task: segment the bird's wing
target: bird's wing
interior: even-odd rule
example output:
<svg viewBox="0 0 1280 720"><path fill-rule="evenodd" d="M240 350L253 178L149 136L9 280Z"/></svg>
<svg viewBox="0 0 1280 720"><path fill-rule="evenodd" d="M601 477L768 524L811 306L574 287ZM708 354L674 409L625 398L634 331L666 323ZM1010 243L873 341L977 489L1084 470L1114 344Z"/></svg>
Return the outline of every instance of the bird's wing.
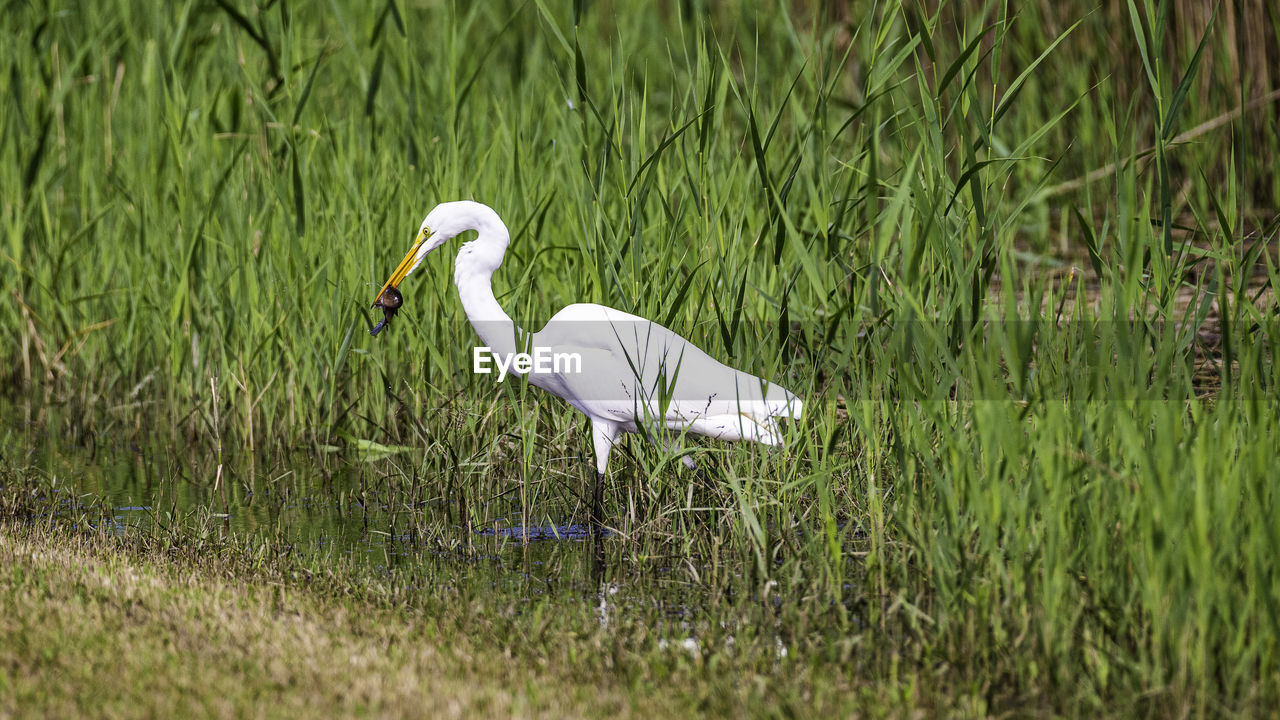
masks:
<svg viewBox="0 0 1280 720"><path fill-rule="evenodd" d="M630 430L643 423L728 438L739 437L768 441L766 434L776 434L776 417L800 417L803 403L785 388L722 364L683 337L657 323L611 308L593 304L574 304L557 313L544 328L533 335L533 346L549 348L551 352L577 356L581 366L567 365L566 371L547 374L531 374L530 381L561 397L590 416L624 423Z"/></svg>

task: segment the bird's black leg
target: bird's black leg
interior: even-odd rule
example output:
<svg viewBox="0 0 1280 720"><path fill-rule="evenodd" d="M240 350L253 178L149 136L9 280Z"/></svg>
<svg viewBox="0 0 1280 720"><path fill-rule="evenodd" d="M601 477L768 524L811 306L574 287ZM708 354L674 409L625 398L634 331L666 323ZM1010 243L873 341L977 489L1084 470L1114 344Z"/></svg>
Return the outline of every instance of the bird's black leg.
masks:
<svg viewBox="0 0 1280 720"><path fill-rule="evenodd" d="M591 521L593 532L598 536L602 534L604 488L605 472L607 468L609 455L619 435L620 429L613 422L592 419L593 443L595 452L597 476L593 494Z"/></svg>
<svg viewBox="0 0 1280 720"><path fill-rule="evenodd" d="M600 471L597 475L593 493L592 509L590 519L593 533L600 535L603 524L603 502L605 474Z"/></svg>
<svg viewBox="0 0 1280 720"><path fill-rule="evenodd" d="M605 558L603 538L601 534L597 533L593 533L591 540L592 544L592 574L593 580L597 583L601 582L607 569L607 564Z"/></svg>

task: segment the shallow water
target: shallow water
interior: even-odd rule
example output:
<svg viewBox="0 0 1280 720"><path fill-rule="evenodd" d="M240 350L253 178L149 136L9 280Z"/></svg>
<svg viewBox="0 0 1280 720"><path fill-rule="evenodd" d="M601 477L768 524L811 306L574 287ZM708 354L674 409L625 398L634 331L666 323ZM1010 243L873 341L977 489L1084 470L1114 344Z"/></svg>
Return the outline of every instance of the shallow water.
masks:
<svg viewBox="0 0 1280 720"><path fill-rule="evenodd" d="M489 499L474 499L468 514L459 501L442 498L440 480L423 481L413 473L413 451L373 461L357 452L304 452L225 467L220 480L216 453L177 449L157 441L151 447L132 441L79 444L34 432L23 434L12 425L0 438L0 464L26 469L33 491L53 487L53 496L28 505L120 535L177 526L183 540L221 532L274 552L295 553L316 568L350 566L425 598L485 598L486 608L520 613L538 608L588 608L591 624L634 623L664 651L697 655L705 648L729 648L737 636L784 642L778 613L787 600L806 598L751 573L751 556L730 549L717 523L698 525L715 538L697 545L696 556L677 539L637 539L605 532L596 537L582 517L560 517L549 507L521 508L519 496L546 497L538 492L526 493L518 478L488 483ZM855 617L862 595L857 586L845 584L842 617ZM562 507L575 503L571 493L551 498ZM469 527L464 518L484 518Z"/></svg>
<svg viewBox="0 0 1280 720"><path fill-rule="evenodd" d="M456 503L438 499L409 502L403 488L393 489L385 468L367 461L297 453L271 464L271 469L238 467L217 477L217 455L208 452L184 453L162 446L144 447L134 442L114 443L100 441L91 447L75 446L57 438L9 437L6 462L37 468L65 495L54 503L55 511L72 517L92 502L109 510L113 532L122 533L194 514L204 514L219 530L290 545L298 552L345 557L377 567L421 563L437 564L442 560L519 559L521 565L538 566L554 559L558 568L593 561L593 535L582 517L523 522L518 504L500 500L485 505L483 525L466 527Z"/></svg>

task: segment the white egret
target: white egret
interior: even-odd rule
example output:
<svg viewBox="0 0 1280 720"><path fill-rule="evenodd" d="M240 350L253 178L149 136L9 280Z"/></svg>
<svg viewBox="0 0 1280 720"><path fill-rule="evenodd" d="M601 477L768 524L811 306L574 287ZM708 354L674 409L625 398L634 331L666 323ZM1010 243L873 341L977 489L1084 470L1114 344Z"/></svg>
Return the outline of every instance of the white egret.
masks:
<svg viewBox="0 0 1280 720"><path fill-rule="evenodd" d="M511 236L495 210L474 201L440 203L425 217L413 245L382 288L373 306L383 308L389 319L402 301L397 287L434 250L462 232L477 231L477 237L463 245L456 256L454 278L466 316L491 353L494 364L567 401L591 420L597 471L591 520L600 522L604 482L611 450L623 432L643 432L672 449L684 431L725 440L750 440L769 445L783 444L778 418L801 418L803 401L779 386L722 364L671 330L637 316L597 304L573 304L558 312L542 330L531 334L519 329L496 300L490 278L501 264ZM566 362L538 362L547 358L567 358ZM683 462L692 469L697 465L686 455Z"/></svg>

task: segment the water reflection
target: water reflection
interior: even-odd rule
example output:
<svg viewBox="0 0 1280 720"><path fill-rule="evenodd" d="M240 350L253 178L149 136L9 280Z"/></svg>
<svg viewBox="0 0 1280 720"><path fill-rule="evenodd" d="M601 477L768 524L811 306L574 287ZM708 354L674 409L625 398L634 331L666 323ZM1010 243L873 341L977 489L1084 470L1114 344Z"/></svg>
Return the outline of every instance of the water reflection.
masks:
<svg viewBox="0 0 1280 720"><path fill-rule="evenodd" d="M289 544L301 552L344 557L378 566L394 567L452 559L510 561L513 554L532 567L553 563L558 573L574 567L597 574L603 566L603 543L613 536L606 528L597 535L584 520L522 522L517 494L479 504L475 529L470 528L462 503L443 499L413 500L397 486L392 473L369 463L326 456L321 463L307 453L277 460L278 471L260 474L258 480L229 468L220 482L215 481L217 462L213 454L181 453L168 448L100 444L90 448L74 447L52 438L26 446L26 460L67 490L66 510L73 511L82 498L92 498L110 507L111 532L119 533L198 511L229 532Z"/></svg>

